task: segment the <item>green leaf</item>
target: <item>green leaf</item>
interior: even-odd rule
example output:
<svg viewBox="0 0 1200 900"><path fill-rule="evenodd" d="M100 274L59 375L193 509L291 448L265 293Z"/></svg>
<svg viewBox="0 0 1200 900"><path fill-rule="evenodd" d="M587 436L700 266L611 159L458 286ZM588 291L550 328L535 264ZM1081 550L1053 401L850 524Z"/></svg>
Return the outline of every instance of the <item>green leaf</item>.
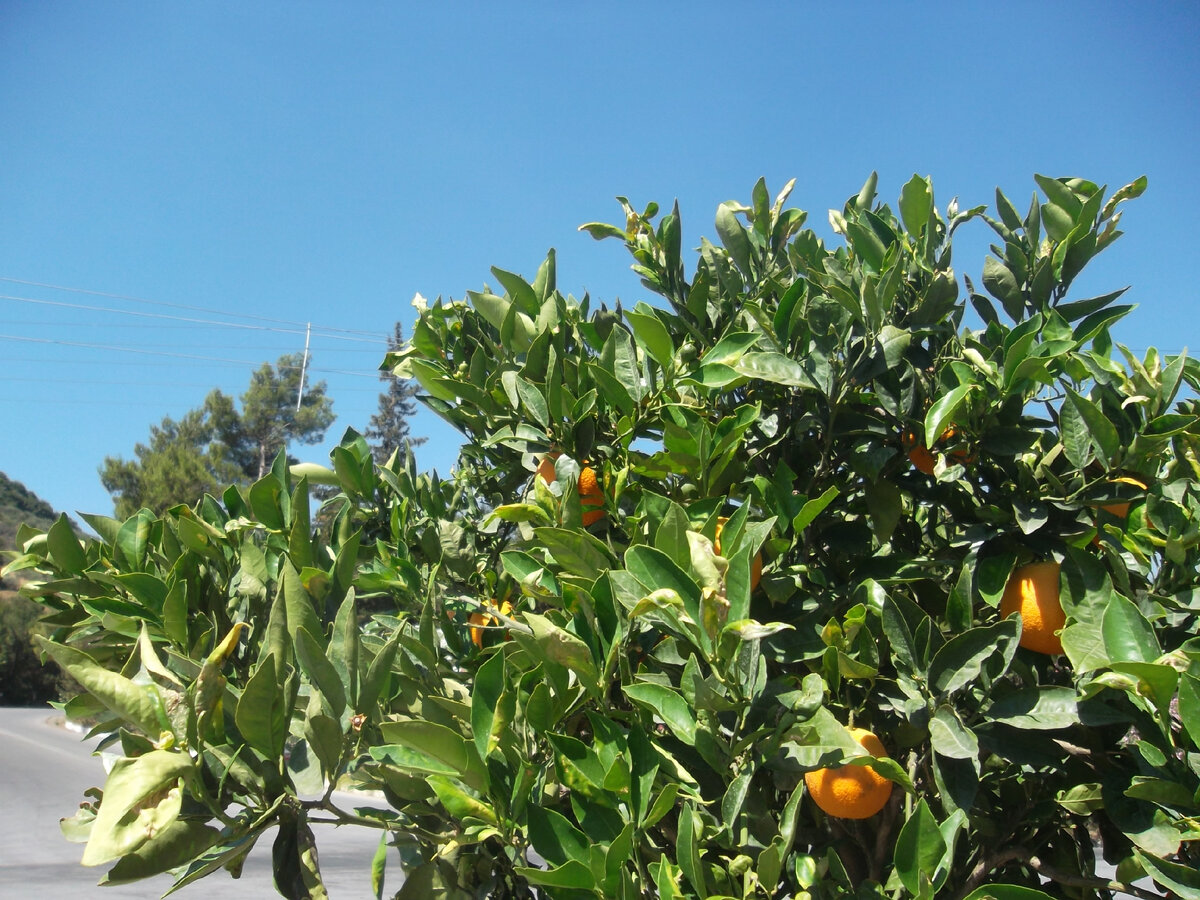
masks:
<svg viewBox="0 0 1200 900"><path fill-rule="evenodd" d="M616 560L611 554L607 546L592 534L582 530L551 527L534 528L535 536L549 551L557 563L570 573L594 579L607 570L616 567Z"/></svg>
<svg viewBox="0 0 1200 900"><path fill-rule="evenodd" d="M695 581L668 556L661 551L646 545L635 545L626 551L625 564L628 571L651 592L664 589L675 591L683 600L685 609L694 621L700 622L700 610L701 592Z"/></svg>
<svg viewBox="0 0 1200 900"><path fill-rule="evenodd" d="M660 319L646 306L645 311L627 312L625 315L636 339L664 370L670 370L674 362L675 348L669 332Z"/></svg>
<svg viewBox="0 0 1200 900"><path fill-rule="evenodd" d="M937 708L929 723L929 729L932 748L939 754L955 759L977 759L979 751L978 739L963 723L953 708L944 704Z"/></svg>
<svg viewBox="0 0 1200 900"><path fill-rule="evenodd" d="M925 417L925 446L934 447L947 427L953 423L955 414L970 393L979 389L977 384L961 384L942 396L932 404Z"/></svg>
<svg viewBox="0 0 1200 900"><path fill-rule="evenodd" d="M131 571L143 571L144 564L152 526L157 520L149 510L143 509L124 522L119 529L116 540L115 549L118 561Z"/></svg>
<svg viewBox="0 0 1200 900"><path fill-rule="evenodd" d="M690 746L695 746L697 724L693 713L686 700L679 694L665 686L653 683L636 683L622 686L623 691L630 700L654 713L661 721L665 723L678 738Z"/></svg>
<svg viewBox="0 0 1200 900"><path fill-rule="evenodd" d="M705 883L699 850L699 841L703 833L703 826L692 803L687 803L679 810L676 846L676 858L684 876L692 885L698 897L709 897Z"/></svg>
<svg viewBox="0 0 1200 900"><path fill-rule="evenodd" d="M528 809L529 839L537 853L552 867L560 866L572 860L587 864L591 842L588 837L565 817L556 811L534 804Z"/></svg>
<svg viewBox="0 0 1200 900"><path fill-rule="evenodd" d="M535 315L540 305L539 299L533 288L521 276L493 266L490 270L509 296L522 310L530 315Z"/></svg>
<svg viewBox="0 0 1200 900"><path fill-rule="evenodd" d="M1165 807L1186 810L1198 809L1193 789L1176 781L1146 776L1135 776L1125 792L1126 796L1146 800Z"/></svg>
<svg viewBox="0 0 1200 900"><path fill-rule="evenodd" d="M344 685L334 666L326 656L320 644L303 626L297 630L294 636L296 653L301 668L308 677L309 681L320 693L329 706L331 714L335 717L340 717L346 706L346 699Z"/></svg>
<svg viewBox="0 0 1200 900"><path fill-rule="evenodd" d="M1076 468L1081 470L1093 459L1093 449L1089 431L1086 423L1075 405L1071 403L1064 403L1059 410L1059 435L1067 460Z"/></svg>
<svg viewBox="0 0 1200 900"><path fill-rule="evenodd" d="M522 648L536 657L561 665L574 673L585 688L594 693L598 688L598 674L592 653L587 644L577 636L553 623L547 617L532 613L523 613L522 618L531 628L532 636L514 629L512 636Z"/></svg>
<svg viewBox="0 0 1200 900"><path fill-rule="evenodd" d="M753 252L751 241L736 215L734 205L727 202L718 206L715 222L717 233L735 265L746 275L751 274L751 263Z"/></svg>
<svg viewBox="0 0 1200 900"><path fill-rule="evenodd" d="M177 751L153 750L135 758L119 758L113 764L105 784L103 798L81 861L86 866L99 865L131 852L176 821L181 808L182 797L179 781L192 777L193 761L187 753Z"/></svg>
<svg viewBox="0 0 1200 900"><path fill-rule="evenodd" d="M369 715L378 698L391 672L393 663L403 634L403 628L397 627L387 641L372 660L365 677L362 681L356 705L358 711Z"/></svg>
<svg viewBox="0 0 1200 900"><path fill-rule="evenodd" d="M1103 615L1102 626L1105 650L1109 659L1115 662L1121 661L1152 662L1160 656L1162 651L1152 625L1131 601L1120 595L1114 595Z"/></svg>
<svg viewBox="0 0 1200 900"><path fill-rule="evenodd" d="M993 677L998 677L1006 671L1016 651L1019 632L1017 623L1011 619L975 628L954 637L939 649L930 664L928 680L932 688L939 694L948 694L975 682L979 677L984 665L994 656L998 656L1001 664L999 670L992 672Z"/></svg>
<svg viewBox="0 0 1200 900"><path fill-rule="evenodd" d="M1137 859L1154 880L1179 896L1183 900L1200 900L1200 873L1193 867L1158 858L1150 854L1135 850L1135 855Z"/></svg>
<svg viewBox="0 0 1200 900"><path fill-rule="evenodd" d="M732 366L732 370L742 377L759 379L784 386L808 389L817 389L816 383L800 363L783 354L775 352L746 352Z"/></svg>
<svg viewBox="0 0 1200 900"><path fill-rule="evenodd" d="M737 364L744 354L760 341L761 334L749 332L728 332L713 347L703 354L700 361L706 365L719 365L732 366Z"/></svg>
<svg viewBox="0 0 1200 900"><path fill-rule="evenodd" d="M82 572L87 563L86 555L77 538L65 514L60 514L59 518L52 524L46 534L47 546L51 559L57 567L65 572L72 573Z"/></svg>
<svg viewBox="0 0 1200 900"><path fill-rule="evenodd" d="M324 635L324 631L316 613L313 601L301 582L300 575L290 562L285 560L282 566L277 590L283 592L287 616L287 631L294 641L298 631L303 628L312 636Z"/></svg>
<svg viewBox="0 0 1200 900"><path fill-rule="evenodd" d="M600 362L602 370L611 375L635 403L641 399L645 391L642 375L637 363L630 333L621 327L613 327L601 351Z"/></svg>
<svg viewBox="0 0 1200 900"><path fill-rule="evenodd" d="M1055 900L1054 896L1035 889L1016 885L1004 884L995 884L978 888L961 899L964 900Z"/></svg>
<svg viewBox="0 0 1200 900"><path fill-rule="evenodd" d="M1058 803L1070 812L1076 815L1088 815L1103 808L1103 798L1101 785L1097 783L1086 783L1075 785L1068 789L1060 791L1056 799Z"/></svg>
<svg viewBox="0 0 1200 900"><path fill-rule="evenodd" d="M204 853L218 840L220 833L216 828L201 822L177 819L143 843L135 850L122 856L98 883L103 886L126 884L141 880L187 864Z"/></svg>
<svg viewBox="0 0 1200 900"><path fill-rule="evenodd" d="M540 425L544 428L550 427L550 415L548 406L544 395L534 384L514 373L516 389L523 409Z"/></svg>
<svg viewBox="0 0 1200 900"><path fill-rule="evenodd" d="M1181 720L1184 728L1187 732L1195 746L1200 747L1200 679L1188 673L1184 673L1181 677L1178 691L1179 699L1178 707Z"/></svg>
<svg viewBox="0 0 1200 900"><path fill-rule="evenodd" d="M1025 299L1013 273L1006 265L990 256L986 256L984 263L982 281L989 293L1001 302L1009 316L1015 321L1021 320L1025 306Z"/></svg>
<svg viewBox="0 0 1200 900"><path fill-rule="evenodd" d="M372 892L377 900L382 900L387 859L389 854L388 832L384 831L380 833L380 839L371 863L371 880Z"/></svg>
<svg viewBox="0 0 1200 900"><path fill-rule="evenodd" d="M544 885L548 887L586 891L594 891L596 887L595 879L589 867L578 861L572 860L560 866L549 869L544 869L518 866L513 868L514 872L533 884Z"/></svg>
<svg viewBox="0 0 1200 900"><path fill-rule="evenodd" d="M491 751L498 742L493 732L493 726L505 687L505 662L503 653L494 653L477 671L471 694L471 720L473 736L480 758L486 760Z"/></svg>
<svg viewBox="0 0 1200 900"><path fill-rule="evenodd" d="M169 730L161 698L155 686L137 684L120 674L106 669L85 653L70 647L52 642L38 634L33 637L42 650L107 708L148 735L157 738L162 731Z"/></svg>
<svg viewBox="0 0 1200 900"><path fill-rule="evenodd" d="M840 493L840 489L834 485L824 491L820 497L814 499L806 500L801 508L792 521L792 527L798 533L803 531Z"/></svg>
<svg viewBox="0 0 1200 900"><path fill-rule="evenodd" d="M380 723L380 731L385 741L406 747L430 758L447 767L469 786L481 790L484 785L482 774L477 764L472 764L464 738L449 728L434 722L414 719Z"/></svg>
<svg viewBox="0 0 1200 900"><path fill-rule="evenodd" d="M930 878L946 854L947 846L938 824L925 799L921 798L916 807L901 828L895 847L894 858L897 873L903 885L913 894L919 894L922 874Z"/></svg>
<svg viewBox="0 0 1200 900"><path fill-rule="evenodd" d="M336 778L338 766L341 760L343 740L343 730L339 721L329 716L319 713L308 715L304 728L305 740L320 762L324 776L331 781ZM444 771L443 774L453 774Z"/></svg>
<svg viewBox="0 0 1200 900"><path fill-rule="evenodd" d="M907 231L915 237L919 237L923 229L928 226L933 207L933 193L930 179L914 174L902 189L899 201L901 216Z"/></svg>
<svg viewBox="0 0 1200 900"><path fill-rule="evenodd" d="M1106 415L1093 403L1070 388L1065 387L1069 402L1073 405L1086 426L1093 445L1106 467L1110 467L1120 452L1121 442L1115 427Z"/></svg>
<svg viewBox="0 0 1200 900"><path fill-rule="evenodd" d="M988 716L993 720L1015 728L1033 730L1052 730L1070 727L1080 721L1075 689L1065 687L1043 686L1039 687L1023 687L994 701L987 709Z"/></svg>
<svg viewBox="0 0 1200 900"><path fill-rule="evenodd" d="M443 775L428 775L425 780L434 790L439 800L452 817L461 820L467 818L479 819L493 825L499 824L495 811L491 807L461 788L451 779Z"/></svg>
<svg viewBox="0 0 1200 900"><path fill-rule="evenodd" d="M257 667L244 688L236 706L235 721L246 743L270 760L278 759L283 754L283 743L287 735L290 716L290 711L287 707L289 692L285 690L283 672L277 670L278 659L271 652Z"/></svg>

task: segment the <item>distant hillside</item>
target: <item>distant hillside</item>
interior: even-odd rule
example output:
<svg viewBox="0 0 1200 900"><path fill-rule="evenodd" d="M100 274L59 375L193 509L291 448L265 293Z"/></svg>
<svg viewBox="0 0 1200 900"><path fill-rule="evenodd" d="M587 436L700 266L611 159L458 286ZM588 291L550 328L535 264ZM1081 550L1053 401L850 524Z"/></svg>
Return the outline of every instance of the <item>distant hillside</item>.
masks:
<svg viewBox="0 0 1200 900"><path fill-rule="evenodd" d="M0 579L0 705L39 706L56 698L62 699L77 689L52 661L43 666L30 637L41 627L36 623L43 607L15 593L22 579L20 572L7 579ZM0 473L0 550L16 550L16 533L22 523L41 529L47 529L57 517L52 507L22 484ZM0 569L9 558L4 554L0 554Z"/></svg>
<svg viewBox="0 0 1200 900"><path fill-rule="evenodd" d="M52 507L22 484L7 477L4 473L0 472L0 550L15 549L16 534L21 522L40 529L47 529L58 516Z"/></svg>

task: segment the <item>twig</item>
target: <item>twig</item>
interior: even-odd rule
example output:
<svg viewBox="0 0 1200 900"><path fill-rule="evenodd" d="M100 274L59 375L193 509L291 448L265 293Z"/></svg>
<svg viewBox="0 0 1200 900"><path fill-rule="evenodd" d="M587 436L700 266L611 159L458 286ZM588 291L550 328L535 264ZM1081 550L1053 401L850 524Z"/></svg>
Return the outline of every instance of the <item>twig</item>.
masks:
<svg viewBox="0 0 1200 900"><path fill-rule="evenodd" d="M1163 900L1164 895L1118 881L1067 873L1045 863L1036 855L1024 847L1018 846L1002 850L981 859L972 870L962 890L955 899L960 900L982 884L990 872L1011 862L1019 862L1026 865L1038 874L1057 884L1075 887L1083 887L1125 893L1143 900Z"/></svg>

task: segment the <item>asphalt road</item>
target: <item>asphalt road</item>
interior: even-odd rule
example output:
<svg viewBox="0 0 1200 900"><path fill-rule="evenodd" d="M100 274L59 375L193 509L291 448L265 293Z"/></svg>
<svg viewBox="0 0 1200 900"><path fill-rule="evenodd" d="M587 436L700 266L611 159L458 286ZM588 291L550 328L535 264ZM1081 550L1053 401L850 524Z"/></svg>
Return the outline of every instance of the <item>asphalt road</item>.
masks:
<svg viewBox="0 0 1200 900"><path fill-rule="evenodd" d="M91 755L91 745L81 741L81 735L63 728L53 710L0 708L0 896L7 900L100 898L104 900L148 900L160 897L173 881L165 875L133 884L98 888L97 882L107 867L85 868L79 864L84 845L66 842L59 829L59 819L73 815L87 788L103 785L104 773L100 759ZM370 864L380 836L376 830L358 827L314 826L321 867L331 900L371 899ZM179 891L174 897L193 900L216 893L230 900L278 898L272 882L270 861L273 833L268 832L256 844L238 881L222 870ZM386 886L389 895L400 887L394 868ZM362 804L353 797L345 796L343 809Z"/></svg>
<svg viewBox="0 0 1200 900"><path fill-rule="evenodd" d="M105 867L87 868L80 865L83 845L66 842L59 829L59 820L74 813L87 788L104 784L103 766L79 734L65 729L51 710L0 708L0 899L19 900L26 898L73 900L98 897L102 900L148 900L159 897L173 882L165 875L130 885L96 887ZM372 899L369 872L379 833L367 828L314 826L321 867L331 900ZM251 852L241 877L235 881L222 870L173 894L181 900L197 900L216 891L229 900L266 900L278 897L271 880L270 857L273 833L266 833ZM398 869L391 865L386 896L399 889ZM361 805L352 795L337 795L343 808ZM1101 862L1100 871L1109 878L1113 870ZM1150 891L1154 887L1146 880L1139 884Z"/></svg>

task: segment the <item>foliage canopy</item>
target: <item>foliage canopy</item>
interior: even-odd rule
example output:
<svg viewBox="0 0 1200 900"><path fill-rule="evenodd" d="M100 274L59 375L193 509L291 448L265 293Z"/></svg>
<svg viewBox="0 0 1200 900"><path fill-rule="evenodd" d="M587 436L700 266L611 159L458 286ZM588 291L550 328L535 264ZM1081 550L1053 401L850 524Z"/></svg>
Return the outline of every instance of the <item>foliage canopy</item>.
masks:
<svg viewBox="0 0 1200 900"><path fill-rule="evenodd" d="M1181 897L1198 898L1196 797L1200 782L1200 459L1200 409L1179 391L1200 384L1200 370L1184 356L1134 355L1111 339L1121 292L1075 299L1069 288L1086 263L1119 236L1120 204L1145 189L1142 178L1112 194L1086 180L1036 177L1040 190L1024 214L998 190L994 210L937 208L929 179L913 176L894 207L877 202L874 177L829 218L838 238L829 246L760 181L747 204L723 203L691 274L681 257L679 212L622 205L623 222L583 228L623 244L660 304L609 310L558 292L553 252L531 280L494 268L497 286L421 306L410 343L389 360L466 439L453 479L417 473L411 456L376 465L364 439L350 432L324 466L288 467L283 456L254 484L156 515L87 519L101 539L83 546L59 526L27 535L11 569L35 568L43 579L25 589L49 607L56 634L42 646L88 689L68 710L96 715L118 760L102 794L65 825L112 883L171 868L180 886L241 861L268 826L280 826L273 853L278 889L287 897L322 896L312 825L329 821L379 827L382 844L373 874L380 895L388 859L406 868L397 897L597 897L1097 897L1146 875ZM1064 655L1020 648L1021 620L997 610L1012 571L1037 559L1059 562ZM840 764L866 765L895 785L882 811L865 820L826 816L806 794L804 774ZM978 218L998 236L977 286L950 267L954 231ZM313 537L307 497L314 480L338 486L329 542ZM585 461L599 476L606 514L586 529L576 484ZM382 792L349 811L331 801L335 782ZM868 755L849 727L878 734L890 757ZM1093 846L1118 867L1117 883L1096 876ZM360 622L364 600L391 606ZM549 453L556 479L533 477ZM762 554L761 586L752 590L753 559ZM933 464L914 465L915 441Z"/></svg>
<svg viewBox="0 0 1200 900"><path fill-rule="evenodd" d="M218 493L226 483L249 483L262 477L277 453L291 442L310 444L321 441L335 418L324 380L310 385L303 374L303 354L283 354L275 364L265 363L253 373L238 410L233 399L218 389L211 391L200 408L188 411L178 421L167 415L158 426L151 426L149 443L135 445L135 460L107 456L99 470L102 484L113 496L116 514L123 519L144 508L158 513L177 503L189 503L206 493Z"/></svg>

